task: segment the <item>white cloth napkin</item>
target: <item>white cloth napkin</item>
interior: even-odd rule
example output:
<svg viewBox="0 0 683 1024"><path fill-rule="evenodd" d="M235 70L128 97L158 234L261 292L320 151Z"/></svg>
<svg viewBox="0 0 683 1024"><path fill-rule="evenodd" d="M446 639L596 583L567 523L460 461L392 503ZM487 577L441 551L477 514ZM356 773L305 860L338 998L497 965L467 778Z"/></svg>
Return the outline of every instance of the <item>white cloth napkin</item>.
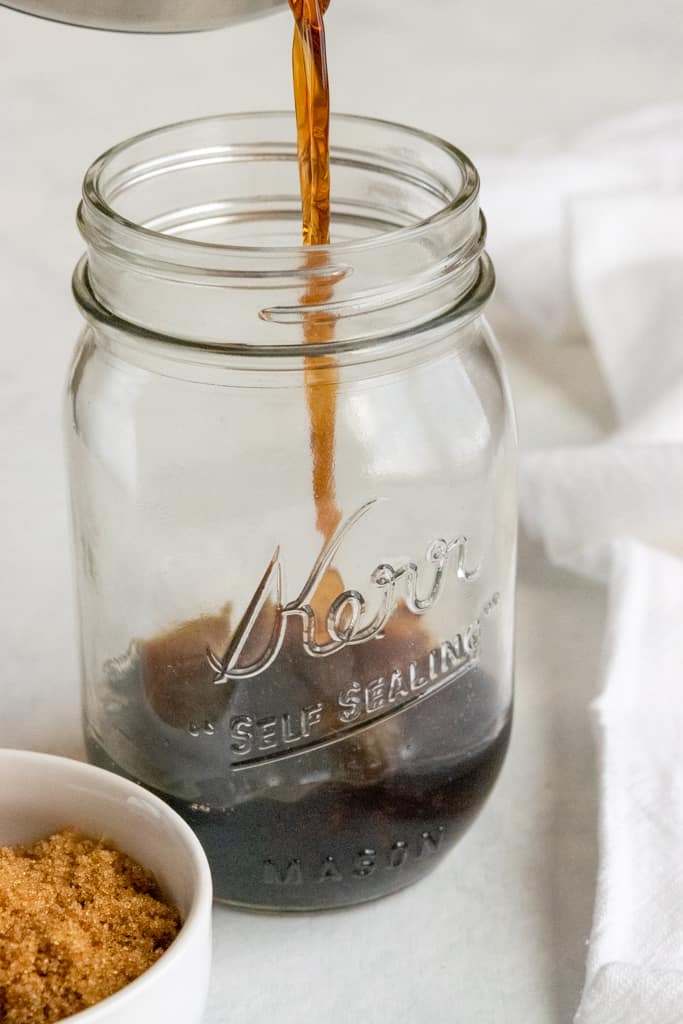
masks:
<svg viewBox="0 0 683 1024"><path fill-rule="evenodd" d="M616 428L597 443L579 447L548 447L522 454L521 501L523 523L556 563L607 581L610 599L602 692L594 707L601 747L600 868L584 990L575 1024L672 1024L683 1020L683 107L651 111L605 125L563 151L540 149L521 160L498 161L487 168L489 221L499 227L492 243L508 320L555 343L584 333L597 356L613 405Z"/></svg>

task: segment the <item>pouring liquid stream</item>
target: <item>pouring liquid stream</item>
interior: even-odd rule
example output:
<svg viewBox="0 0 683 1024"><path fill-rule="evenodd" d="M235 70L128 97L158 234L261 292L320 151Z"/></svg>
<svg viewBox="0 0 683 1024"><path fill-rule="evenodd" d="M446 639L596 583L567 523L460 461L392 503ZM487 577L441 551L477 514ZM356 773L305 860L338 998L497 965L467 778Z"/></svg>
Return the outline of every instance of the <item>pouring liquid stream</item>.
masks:
<svg viewBox="0 0 683 1024"><path fill-rule="evenodd" d="M326 253L314 249L330 243L330 165L329 142L330 94L326 52L324 16L330 0L289 0L295 22L292 56L302 214L302 241L310 249L306 266L313 270L324 268L327 261ZM316 526L327 542L332 538L341 521L335 486L335 427L338 372L332 357L317 356L306 358L305 373L306 396L310 425L313 494L316 510ZM334 336L334 320L329 314L312 309L303 322L305 342L318 344L331 341ZM332 298L334 284L323 276L313 276L302 298L303 305L322 306ZM327 594L332 600L343 588L339 574L331 568L321 583L320 601L323 605Z"/></svg>

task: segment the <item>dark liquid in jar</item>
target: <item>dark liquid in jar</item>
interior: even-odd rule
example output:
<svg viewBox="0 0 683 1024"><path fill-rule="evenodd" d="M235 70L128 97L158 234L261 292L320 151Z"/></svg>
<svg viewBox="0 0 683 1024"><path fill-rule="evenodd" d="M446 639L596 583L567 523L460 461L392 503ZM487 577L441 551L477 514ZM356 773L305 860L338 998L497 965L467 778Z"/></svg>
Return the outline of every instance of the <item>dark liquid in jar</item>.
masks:
<svg viewBox="0 0 683 1024"><path fill-rule="evenodd" d="M381 638L344 649L326 659L325 672L303 648L300 627L288 629L278 660L259 676L256 691L250 682L216 686L205 656L206 644L222 644L231 632L230 612L197 620L161 636L135 643L126 656L107 668L107 736L87 735L90 758L98 765L124 773L158 792L190 823L204 845L212 867L217 898L264 908L312 909L369 900L406 886L432 869L467 828L483 804L503 762L510 731L510 707L501 709L498 687L477 665L464 666L440 690L390 713L386 686L383 706L371 714L360 731L339 734L339 696L351 680L363 680L371 689L391 664L404 667L415 661L425 673L428 636L412 614L400 605ZM266 752L263 763L237 773L232 721L248 710L261 722L272 712L309 707L318 700L324 706L317 735L337 741L281 759L278 750ZM247 660L262 646L272 608L265 608L253 634L253 650L245 649ZM253 727L254 753L258 755L257 730Z"/></svg>
<svg viewBox="0 0 683 1024"><path fill-rule="evenodd" d="M162 785L163 750L153 770L154 786L143 764L141 778L115 761L94 735L87 735L88 754L93 763L141 781L174 807L196 832L211 863L216 899L263 909L315 909L339 907L384 896L420 879L438 864L477 816L497 777L508 747L510 714L497 723L487 718L481 695L492 691L491 681L474 669L458 682L406 712L400 736L391 725L378 723L364 740L348 740L324 753L309 752L290 762L289 774L271 789L272 773L260 768L263 787L241 802L225 806L221 764L200 784L201 795L196 800L180 799ZM385 773L374 756L377 750L395 754L410 737L426 753L423 762L411 759L402 770L391 756ZM163 739L158 720L146 722L144 711L137 722L146 758L153 758ZM473 739L469 749L449 754L461 730ZM183 762L175 747L175 770L182 770ZM217 742L227 744L227 737L213 736Z"/></svg>
<svg viewBox="0 0 683 1024"><path fill-rule="evenodd" d="M339 906L383 896L424 876L458 840L482 806L504 761L510 730L511 708L501 706L498 685L475 664L444 673L442 688L421 698L389 707L390 692L384 686L384 703L359 731L339 733L339 696L351 680L362 680L372 687L393 666L419 666L421 679L427 677L429 637L414 614L400 604L388 622L383 638L344 648L326 659L325 673L303 647L300 626L288 629L280 656L257 679L217 687L206 659L206 647L223 644L233 628L228 608L147 641L139 641L105 673L106 735L87 734L89 758L98 765L126 774L156 791L194 827L209 856L217 899L261 907L300 909ZM283 749L265 752L263 763L237 773L232 723L247 711L263 722L267 714L308 707L320 700L324 708L316 735L334 742L282 759ZM248 663L262 646L271 621L272 605L265 605L244 652ZM258 755L257 729L253 727L254 754Z"/></svg>

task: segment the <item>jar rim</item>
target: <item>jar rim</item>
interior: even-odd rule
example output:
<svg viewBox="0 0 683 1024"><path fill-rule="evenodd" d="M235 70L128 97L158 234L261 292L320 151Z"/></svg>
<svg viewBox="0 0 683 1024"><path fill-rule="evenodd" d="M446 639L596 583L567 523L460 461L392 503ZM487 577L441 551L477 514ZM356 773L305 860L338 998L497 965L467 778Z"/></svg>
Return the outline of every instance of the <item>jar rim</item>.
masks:
<svg viewBox="0 0 683 1024"><path fill-rule="evenodd" d="M84 176L78 222L86 241L92 241L92 236L108 224L117 229L117 247L126 248L125 240L172 244L174 253L192 253L194 258L203 255L209 258L224 255L236 257L278 257L286 259L312 253L325 254L336 257L368 250L391 243L408 242L433 228L439 229L451 218L458 217L478 199L480 184L476 167L465 153L438 135L385 119L342 113L332 113L331 124L348 124L397 131L404 136L429 145L436 151L450 159L461 175L461 187L445 205L427 217L408 225L374 233L363 238L317 246L289 245L241 245L218 243L184 237L156 230L129 218L118 211L107 196L103 181L104 173L116 158L133 152L135 148L174 132L195 128L200 129L223 123L234 124L246 121L266 122L270 119L293 120L292 111L276 110L232 113L206 116L174 122L137 134L112 146L93 161ZM333 143L330 150L333 156L335 148Z"/></svg>
<svg viewBox="0 0 683 1024"><path fill-rule="evenodd" d="M334 336L322 343L326 354L416 330L448 314L451 322L459 319L460 306L473 291L482 271L486 226L479 209L479 176L472 162L454 146L434 135L388 121L351 115L336 115L331 122L332 220L336 241L323 247L299 244L301 212L294 112L263 112L202 117L155 129L113 146L92 164L85 177L78 221L88 247L87 262L74 279L74 293L84 313L96 302L111 325L114 319L157 335L230 350L302 350L313 356L312 318L334 324Z"/></svg>
<svg viewBox="0 0 683 1024"><path fill-rule="evenodd" d="M283 363L303 357L323 359L327 358L351 360L356 357L362 361L371 360L390 346L394 355L404 346L412 348L443 336L444 329L460 328L475 319L492 296L495 286L495 272L490 257L483 250L476 262L476 275L462 298L436 320L431 320L421 325L395 329L386 333L357 340L333 340L319 343L266 345L247 342L228 343L211 341L160 331L122 318L103 305L98 299L89 280L87 256L82 256L75 268L72 278L72 293L85 319L94 327L99 327L134 344L138 342L158 347L162 350L172 347L208 356L235 357L241 360L246 356L271 359ZM299 370L299 362L293 362L292 368Z"/></svg>

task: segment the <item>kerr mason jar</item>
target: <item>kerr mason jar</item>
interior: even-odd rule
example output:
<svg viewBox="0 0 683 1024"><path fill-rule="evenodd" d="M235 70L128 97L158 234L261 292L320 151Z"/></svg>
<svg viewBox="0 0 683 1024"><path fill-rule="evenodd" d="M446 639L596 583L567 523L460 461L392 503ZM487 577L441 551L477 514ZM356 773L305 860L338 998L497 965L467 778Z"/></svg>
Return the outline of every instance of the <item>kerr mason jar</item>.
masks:
<svg viewBox="0 0 683 1024"><path fill-rule="evenodd" d="M78 220L89 250L75 272L73 289L87 323L77 345L68 389L67 430L80 616L84 722L90 758L158 792L190 822L207 849L219 899L254 908L307 909L353 904L398 890L432 870L467 828L490 791L505 755L511 721L516 520L514 424L498 350L483 314L493 286L475 169L463 154L439 139L395 124L338 116L332 123L333 245L312 250L299 246L300 208L293 114L218 117L170 126L118 145L95 162L86 175ZM319 476L326 459L337 512L332 529L323 530Z"/></svg>

